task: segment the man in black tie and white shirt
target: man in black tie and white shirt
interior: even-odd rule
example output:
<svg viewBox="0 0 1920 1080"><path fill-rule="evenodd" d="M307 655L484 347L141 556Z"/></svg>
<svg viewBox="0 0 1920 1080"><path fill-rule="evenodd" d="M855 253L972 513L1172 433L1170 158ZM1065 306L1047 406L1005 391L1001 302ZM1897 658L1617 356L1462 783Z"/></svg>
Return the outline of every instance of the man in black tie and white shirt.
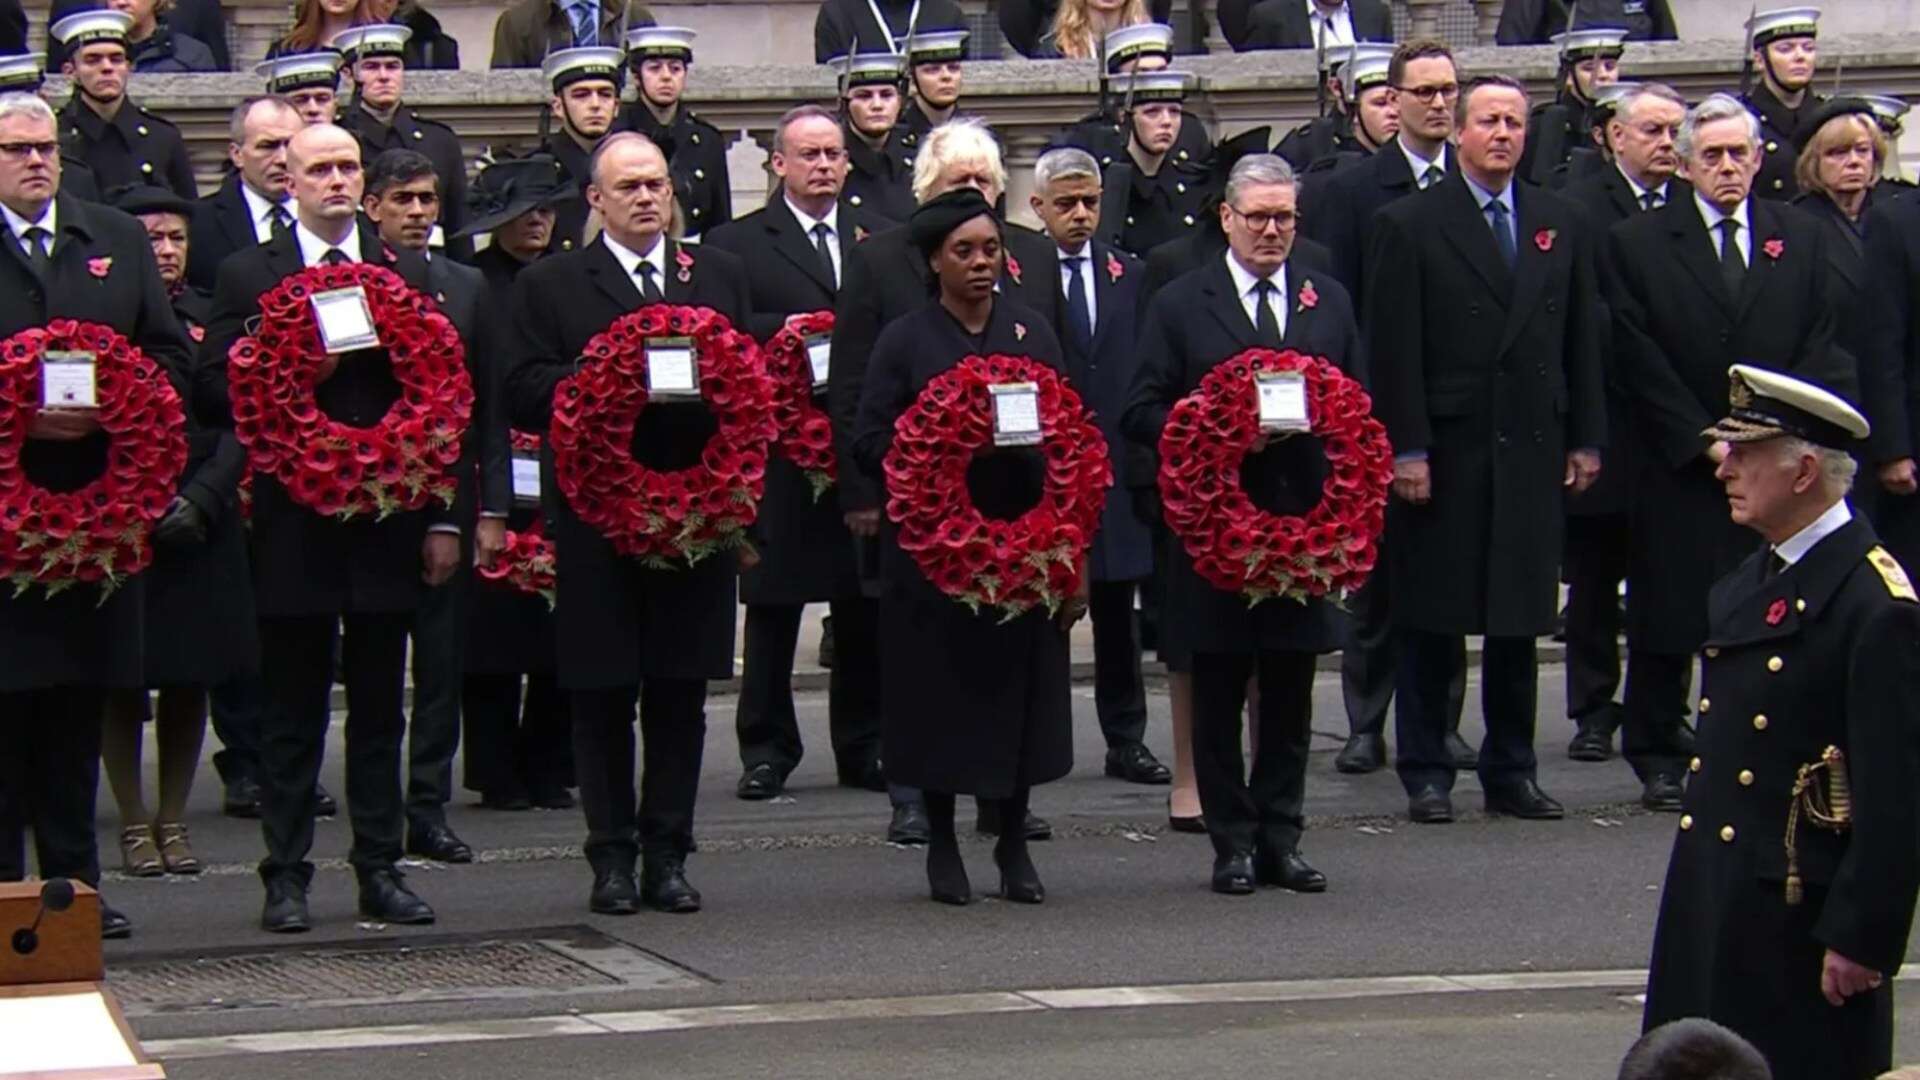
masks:
<svg viewBox="0 0 1920 1080"><path fill-rule="evenodd" d="M271 239L275 229L292 225L286 156L287 142L306 124L291 103L273 94L244 99L231 113L228 158L234 169L214 194L198 200L192 225L187 276L193 287L211 291L219 265L228 255Z"/></svg>

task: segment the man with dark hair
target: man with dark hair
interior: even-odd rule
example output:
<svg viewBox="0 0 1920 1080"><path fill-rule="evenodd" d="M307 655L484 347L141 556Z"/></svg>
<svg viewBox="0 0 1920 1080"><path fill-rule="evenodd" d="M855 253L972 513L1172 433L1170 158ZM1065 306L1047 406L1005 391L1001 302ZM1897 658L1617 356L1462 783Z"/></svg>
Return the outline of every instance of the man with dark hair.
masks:
<svg viewBox="0 0 1920 1080"><path fill-rule="evenodd" d="M1617 1080L1772 1080L1773 1074L1759 1052L1736 1033L1709 1020L1694 1018L1673 1021L1644 1034L1631 1048L1622 1063Z"/></svg>
<svg viewBox="0 0 1920 1080"><path fill-rule="evenodd" d="M559 50L548 56L543 65L543 78L553 90L547 113L541 118L542 150L559 161L583 198L556 207L557 218L549 245L549 252L571 251L585 244L590 210L583 196L590 181L590 159L615 126L625 58L622 48L584 47ZM559 121L559 131L549 131L554 120Z"/></svg>
<svg viewBox="0 0 1920 1080"><path fill-rule="evenodd" d="M648 26L630 31L626 43L629 66L639 85L637 100L627 107L618 127L645 135L668 156L685 238L691 241L732 219L730 178L724 137L718 128L696 115L683 101L696 32L687 28Z"/></svg>
<svg viewBox="0 0 1920 1080"><path fill-rule="evenodd" d="M130 101L125 94L132 70L127 35L133 18L119 11L93 10L72 15L51 26L48 34L67 44L72 54L61 70L74 82L74 98L60 111L60 124L75 138L78 153L92 167L102 191L133 184L149 183L167 187L186 199L198 196L196 184L184 140L175 124Z"/></svg>
<svg viewBox="0 0 1920 1080"><path fill-rule="evenodd" d="M464 220L467 197L466 163L459 137L449 126L423 117L403 103L406 70L404 56L413 31L399 24L373 24L354 27L336 36L332 45L344 54L347 72L356 89L338 123L359 138L365 159L376 162L385 151L404 150L425 155L439 184L438 215L429 234L428 249L443 249L455 259L471 259L471 241L454 238Z"/></svg>

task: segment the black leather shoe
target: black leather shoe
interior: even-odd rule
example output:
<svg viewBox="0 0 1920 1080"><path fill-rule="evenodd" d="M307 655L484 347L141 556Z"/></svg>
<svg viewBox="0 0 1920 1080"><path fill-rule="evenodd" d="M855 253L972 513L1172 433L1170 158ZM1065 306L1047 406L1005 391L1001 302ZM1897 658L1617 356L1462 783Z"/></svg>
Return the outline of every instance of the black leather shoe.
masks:
<svg viewBox="0 0 1920 1080"><path fill-rule="evenodd" d="M1535 781L1529 779L1487 790L1485 794L1485 807L1488 812L1532 820L1557 820L1565 817L1564 807L1541 790Z"/></svg>
<svg viewBox="0 0 1920 1080"><path fill-rule="evenodd" d="M1479 751L1466 742L1455 730L1445 736L1445 752L1457 771L1472 772L1478 769Z"/></svg>
<svg viewBox="0 0 1920 1080"><path fill-rule="evenodd" d="M1641 801L1646 809L1657 812L1678 813L1682 808L1683 788L1678 778L1670 775L1656 773L1646 780Z"/></svg>
<svg viewBox="0 0 1920 1080"><path fill-rule="evenodd" d="M295 881L288 879L279 879L267 883L261 923L262 929L271 933L302 933L311 929L305 888Z"/></svg>
<svg viewBox="0 0 1920 1080"><path fill-rule="evenodd" d="M133 932L133 924L128 916L103 902L100 907L101 919L101 936L103 940L123 940L131 937Z"/></svg>
<svg viewBox="0 0 1920 1080"><path fill-rule="evenodd" d="M338 816L339 808L335 799L323 786L316 782L314 796L314 816L321 818L330 818Z"/></svg>
<svg viewBox="0 0 1920 1080"><path fill-rule="evenodd" d="M1386 761L1386 749L1384 737L1376 734L1351 735L1337 755L1334 764L1337 771L1343 774L1357 775L1371 773L1383 767Z"/></svg>
<svg viewBox="0 0 1920 1080"><path fill-rule="evenodd" d="M533 805L528 795L516 787L509 789L488 789L482 791L477 805L483 809L505 812L527 811Z"/></svg>
<svg viewBox="0 0 1920 1080"><path fill-rule="evenodd" d="M365 918L379 922L398 925L429 925L435 922L435 914L432 908L407 887L399 870L383 869L362 875L360 879L359 912Z"/></svg>
<svg viewBox="0 0 1920 1080"><path fill-rule="evenodd" d="M840 786L850 788L875 792L884 792L889 790L881 763L875 759L843 768L839 771L838 782Z"/></svg>
<svg viewBox="0 0 1920 1080"><path fill-rule="evenodd" d="M222 811L226 816L244 819L258 819L260 812L260 786L251 777L241 776L223 785Z"/></svg>
<svg viewBox="0 0 1920 1080"><path fill-rule="evenodd" d="M1210 886L1214 892L1229 895L1248 895L1254 893L1256 882L1252 854L1243 852L1216 858Z"/></svg>
<svg viewBox="0 0 1920 1080"><path fill-rule="evenodd" d="M675 857L644 860L641 888L641 899L648 906L666 913L691 913L700 911L702 899L700 893L690 884L685 876L683 859Z"/></svg>
<svg viewBox="0 0 1920 1080"><path fill-rule="evenodd" d="M563 786L548 788L535 788L525 799L531 806L546 810L570 810L578 806L575 797L569 789Z"/></svg>
<svg viewBox="0 0 1920 1080"><path fill-rule="evenodd" d="M1002 825L998 808L992 802L983 800L979 805L975 826L976 832L982 835L997 836L1001 833ZM1024 830L1026 839L1030 841L1046 841L1053 838L1052 824L1029 811L1024 818Z"/></svg>
<svg viewBox="0 0 1920 1080"><path fill-rule="evenodd" d="M1449 823L1454 820L1454 812L1449 793L1436 786L1428 785L1413 792L1409 799L1409 816L1413 822L1430 824Z"/></svg>
<svg viewBox="0 0 1920 1080"><path fill-rule="evenodd" d="M591 912L598 914L625 916L639 913L639 884L631 868L596 872L589 905Z"/></svg>
<svg viewBox="0 0 1920 1080"><path fill-rule="evenodd" d="M1189 817L1174 816L1170 814L1168 819L1170 831L1194 834L1204 834L1206 830L1205 818L1202 814Z"/></svg>
<svg viewBox="0 0 1920 1080"><path fill-rule="evenodd" d="M926 845L930 840L930 825L923 807L918 803L901 803L893 805L893 811L886 838L888 843L909 846Z"/></svg>
<svg viewBox="0 0 1920 1080"><path fill-rule="evenodd" d="M1172 775L1170 770L1163 764L1142 744L1132 743L1111 749L1107 752L1105 764L1105 775L1132 783L1147 785L1163 785L1171 783Z"/></svg>
<svg viewBox="0 0 1920 1080"><path fill-rule="evenodd" d="M1611 760L1614 756L1614 726L1600 715L1578 719L1576 735L1569 742L1567 752L1569 759L1577 762L1600 763Z"/></svg>
<svg viewBox="0 0 1920 1080"><path fill-rule="evenodd" d="M411 830L405 849L408 854L421 856L434 861L451 864L470 864L474 857L473 850L444 823L435 823L416 830Z"/></svg>
<svg viewBox="0 0 1920 1080"><path fill-rule="evenodd" d="M1254 866L1257 884L1275 886L1291 891L1303 893L1320 893L1326 891L1328 883L1325 875L1307 863L1296 849L1277 852L1261 850L1255 853Z"/></svg>
<svg viewBox="0 0 1920 1080"><path fill-rule="evenodd" d="M736 794L741 800L762 801L777 797L783 789L783 781L777 769L769 763L760 763L747 768L737 785Z"/></svg>

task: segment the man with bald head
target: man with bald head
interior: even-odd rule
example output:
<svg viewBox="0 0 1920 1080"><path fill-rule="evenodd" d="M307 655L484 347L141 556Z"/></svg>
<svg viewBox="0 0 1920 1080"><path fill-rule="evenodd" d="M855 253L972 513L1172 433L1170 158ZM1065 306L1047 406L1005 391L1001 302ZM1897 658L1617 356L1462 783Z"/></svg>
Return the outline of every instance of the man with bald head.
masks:
<svg viewBox="0 0 1920 1080"><path fill-rule="evenodd" d="M620 554L553 486L550 459L543 461L543 501L558 553L556 624L560 684L571 695L575 757L588 834L585 849L594 874L589 909L600 914L634 914L642 904L668 912L697 912L702 898L684 876L703 748L707 681L732 677L736 572L758 561L750 551L665 570ZM667 163L658 147L636 132L611 135L592 156L586 200L603 221L601 236L577 250L548 257L525 268L516 279L510 308L506 396L515 428L547 435L557 385L575 371L588 341L622 316L647 305L712 307L744 333L753 324L747 272L740 258L710 245L683 246L666 235L675 200ZM647 402L628 446L605 448L653 469L679 469L695 464L717 428L703 401L656 398ZM637 804L634 772L636 703L644 748L643 785Z"/></svg>
<svg viewBox="0 0 1920 1080"><path fill-rule="evenodd" d="M307 893L314 869L306 857L313 841L312 807L329 721L335 634L344 628L341 656L351 713L347 727L347 802L354 836L350 859L359 880L359 913L370 920L400 924L431 924L434 911L408 889L395 865L401 857L404 822L400 777L406 639L423 591L450 578L460 549L461 524L441 507L342 521L301 506L272 475L255 473L251 542L267 708L261 742L261 817L267 853L259 869L267 890L262 928L279 933L308 930ZM200 376L225 391L227 352L260 313L260 298L288 276L323 263L370 262L397 273L417 290L424 287L427 270L417 253L389 247L357 218L365 184L358 140L341 127L319 123L292 134L285 151L294 221L263 244L233 254L220 266ZM339 353L324 368L315 391L317 407L330 417L355 427L377 424L400 393L386 349L376 346Z"/></svg>

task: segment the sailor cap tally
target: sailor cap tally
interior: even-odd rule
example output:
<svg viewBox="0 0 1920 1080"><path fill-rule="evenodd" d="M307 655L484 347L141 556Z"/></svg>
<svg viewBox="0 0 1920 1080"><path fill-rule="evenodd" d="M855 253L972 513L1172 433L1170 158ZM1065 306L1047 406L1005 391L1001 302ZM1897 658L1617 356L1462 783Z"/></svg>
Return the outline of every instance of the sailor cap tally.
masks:
<svg viewBox="0 0 1920 1080"><path fill-rule="evenodd" d="M350 63L373 57L402 57L406 46L412 35L411 28L397 24L369 24L350 28L336 35L333 41L333 47L343 53Z"/></svg>
<svg viewBox="0 0 1920 1080"><path fill-rule="evenodd" d="M318 88L337 89L343 57L337 50L327 49L322 51L285 55L267 60L256 66L255 73L266 78L268 92L283 94Z"/></svg>
<svg viewBox="0 0 1920 1080"><path fill-rule="evenodd" d="M92 44L111 43L125 46L134 17L123 12L103 9L81 11L58 20L47 30L50 36L75 51Z"/></svg>
<svg viewBox="0 0 1920 1080"><path fill-rule="evenodd" d="M1193 78L1192 73L1170 69L1162 69L1148 72L1135 72L1116 77L1113 84L1114 92L1122 95L1135 106L1153 103L1175 103L1184 101Z"/></svg>
<svg viewBox="0 0 1920 1080"><path fill-rule="evenodd" d="M1390 85L1389 73L1395 46L1381 43L1356 43L1348 51L1339 76L1343 90L1349 100L1354 100L1365 90Z"/></svg>
<svg viewBox="0 0 1920 1080"><path fill-rule="evenodd" d="M1558 47L1561 60L1569 62L1577 62L1589 59L1608 57L1617 58L1624 53L1624 44L1630 32L1627 28L1619 27L1593 26L1552 35L1549 40Z"/></svg>
<svg viewBox="0 0 1920 1080"><path fill-rule="evenodd" d="M693 41L698 35L697 31L683 27L659 26L634 27L627 33L626 44L629 59L636 62L653 59L679 60L690 63L693 59Z"/></svg>
<svg viewBox="0 0 1920 1080"><path fill-rule="evenodd" d="M23 53L0 56L0 91L34 91L44 83L44 55L37 53Z"/></svg>
<svg viewBox="0 0 1920 1080"><path fill-rule="evenodd" d="M625 53L617 47L586 46L557 50L547 55L542 64L542 75L556 93L577 82L595 80L618 83L625 61Z"/></svg>
<svg viewBox="0 0 1920 1080"><path fill-rule="evenodd" d="M898 85L905 80L906 60L903 56L891 53L868 52L841 56L828 61L828 65L838 74L842 85L842 92L857 86Z"/></svg>
<svg viewBox="0 0 1920 1080"><path fill-rule="evenodd" d="M1816 36L1821 10L1818 6L1797 6L1760 11L1751 16L1747 25L1752 48L1762 48L1774 41L1788 38Z"/></svg>
<svg viewBox="0 0 1920 1080"><path fill-rule="evenodd" d="M964 59L968 31L960 29L913 32L910 37L899 37L894 39L896 49L906 55L912 64L951 62Z"/></svg>

